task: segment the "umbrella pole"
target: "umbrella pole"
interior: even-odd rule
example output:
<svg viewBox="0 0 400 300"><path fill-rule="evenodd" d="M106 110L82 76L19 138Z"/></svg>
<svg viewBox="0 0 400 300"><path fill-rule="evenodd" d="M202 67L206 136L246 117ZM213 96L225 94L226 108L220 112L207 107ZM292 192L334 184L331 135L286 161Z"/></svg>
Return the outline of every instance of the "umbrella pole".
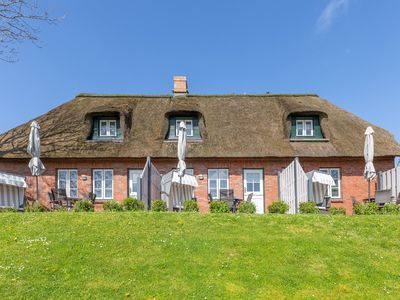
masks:
<svg viewBox="0 0 400 300"><path fill-rule="evenodd" d="M368 202L371 202L371 181L369 178L368 183Z"/></svg>
<svg viewBox="0 0 400 300"><path fill-rule="evenodd" d="M39 188L38 181L38 176L36 176L36 201L39 201L39 191L38 186Z"/></svg>

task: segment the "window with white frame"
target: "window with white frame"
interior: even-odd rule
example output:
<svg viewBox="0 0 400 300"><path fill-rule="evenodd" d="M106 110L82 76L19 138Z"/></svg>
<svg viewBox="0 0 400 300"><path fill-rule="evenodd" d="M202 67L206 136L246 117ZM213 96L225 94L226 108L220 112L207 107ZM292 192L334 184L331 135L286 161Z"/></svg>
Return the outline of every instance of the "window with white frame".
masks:
<svg viewBox="0 0 400 300"><path fill-rule="evenodd" d="M117 134L117 121L115 120L100 120L99 123L99 128L100 136L105 137L115 137Z"/></svg>
<svg viewBox="0 0 400 300"><path fill-rule="evenodd" d="M175 133L177 137L179 134L180 122L184 122L186 126L186 128L187 136L192 137L193 135L193 121L192 119L188 119L182 120L176 120L176 131Z"/></svg>
<svg viewBox="0 0 400 300"><path fill-rule="evenodd" d="M212 195L213 198L217 198L217 200L220 196L220 191L229 189L229 170L227 169L209 169L208 172L208 193Z"/></svg>
<svg viewBox="0 0 400 300"><path fill-rule="evenodd" d="M332 177L335 182L336 186L330 186L328 190L328 196L334 199L342 198L341 197L341 182L340 169L338 168L322 168L321 167L320 172L323 173L333 176Z"/></svg>
<svg viewBox="0 0 400 300"><path fill-rule="evenodd" d="M136 170L133 169L129 170L129 196L134 198L138 198L140 195L140 176L142 172L142 170Z"/></svg>
<svg viewBox="0 0 400 300"><path fill-rule="evenodd" d="M314 131L313 120L296 120L296 136L301 137L310 137L314 136Z"/></svg>
<svg viewBox="0 0 400 300"><path fill-rule="evenodd" d="M78 196L78 171L75 169L60 169L58 170L57 183L58 189L65 189L66 191L66 195L69 197L77 198Z"/></svg>
<svg viewBox="0 0 400 300"><path fill-rule="evenodd" d="M96 169L94 170L93 171L93 191L97 198L100 199L112 199L113 197L113 170L111 169Z"/></svg>

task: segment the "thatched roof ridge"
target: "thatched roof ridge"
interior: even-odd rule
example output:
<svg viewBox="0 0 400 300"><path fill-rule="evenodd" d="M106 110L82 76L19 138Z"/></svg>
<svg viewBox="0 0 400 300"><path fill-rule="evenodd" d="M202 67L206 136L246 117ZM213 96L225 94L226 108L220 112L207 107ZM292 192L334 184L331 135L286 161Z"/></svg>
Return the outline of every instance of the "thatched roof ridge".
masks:
<svg viewBox="0 0 400 300"><path fill-rule="evenodd" d="M400 147L391 134L385 130L371 124L313 94L297 95L273 94L247 95L190 95L183 97L174 97L170 95L111 95L79 94L76 98L35 119L41 127L43 157L58 158L147 157L176 157L177 142L164 140L168 127L168 116L175 113L189 112L199 114L202 141L188 143L188 157L289 157L297 156L304 157L363 157L364 132L367 126L373 126L376 132L376 156L381 157L400 155ZM290 127L290 118L291 114L319 114L325 138L318 141L291 141L289 137ZM123 141L87 141L90 132L92 116L105 113L119 114L124 137ZM27 143L30 122L26 123L0 135L0 158L23 158L28 157L25 151Z"/></svg>

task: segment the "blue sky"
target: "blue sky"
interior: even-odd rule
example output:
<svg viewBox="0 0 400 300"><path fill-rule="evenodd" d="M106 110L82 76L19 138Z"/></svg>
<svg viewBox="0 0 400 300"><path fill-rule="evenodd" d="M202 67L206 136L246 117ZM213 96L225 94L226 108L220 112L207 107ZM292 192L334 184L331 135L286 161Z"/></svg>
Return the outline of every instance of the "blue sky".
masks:
<svg viewBox="0 0 400 300"><path fill-rule="evenodd" d="M104 93L171 94L173 75L188 75L189 89L192 94L228 93L314 93L391 132L400 140L400 127L397 122L400 111L400 0L375 1L351 0L282 0L278 1L252 0L153 1L149 0L116 1L38 0L39 4L55 16L66 16L57 26L41 25L41 49L29 43L19 44L20 60L15 64L0 63L0 100L1 104L0 133L45 113L82 92Z"/></svg>

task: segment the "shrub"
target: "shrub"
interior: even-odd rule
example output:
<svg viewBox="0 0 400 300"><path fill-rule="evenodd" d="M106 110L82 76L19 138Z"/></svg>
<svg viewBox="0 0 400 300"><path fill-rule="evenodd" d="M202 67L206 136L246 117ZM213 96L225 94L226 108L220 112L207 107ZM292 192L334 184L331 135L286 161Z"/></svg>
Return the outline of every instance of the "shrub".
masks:
<svg viewBox="0 0 400 300"><path fill-rule="evenodd" d="M18 210L13 207L0 207L0 213L4 213L17 212L17 211Z"/></svg>
<svg viewBox="0 0 400 300"><path fill-rule="evenodd" d="M241 202L238 207L238 211L239 213L254 214L256 211L256 207L254 203L246 201L247 202Z"/></svg>
<svg viewBox="0 0 400 300"><path fill-rule="evenodd" d="M268 206L268 212L274 214L284 214L288 211L289 207L290 206L282 201L279 200L272 203L272 204Z"/></svg>
<svg viewBox="0 0 400 300"><path fill-rule="evenodd" d="M197 202L193 200L185 200L183 203L183 210L187 212L198 212L199 210L199 208Z"/></svg>
<svg viewBox="0 0 400 300"><path fill-rule="evenodd" d="M144 209L144 202L141 201L135 198L127 197L129 198L124 199L122 204L124 209L128 211L143 211Z"/></svg>
<svg viewBox="0 0 400 300"><path fill-rule="evenodd" d="M370 202L366 204L361 203L357 203L354 207L354 211L356 215L374 215L379 213L379 209L377 204L373 202Z"/></svg>
<svg viewBox="0 0 400 300"><path fill-rule="evenodd" d="M300 213L303 214L319 214L320 212L319 210L316 206L315 202L302 202L304 203L300 203Z"/></svg>
<svg viewBox="0 0 400 300"><path fill-rule="evenodd" d="M47 210L47 208L42 205L39 201L35 201L31 204L27 204L26 208L26 212L46 212Z"/></svg>
<svg viewBox="0 0 400 300"><path fill-rule="evenodd" d="M69 210L64 206L59 206L53 210L55 211L53 212L66 212Z"/></svg>
<svg viewBox="0 0 400 300"><path fill-rule="evenodd" d="M123 206L121 204L114 200L109 200L103 203L103 210L106 211L112 212L123 211Z"/></svg>
<svg viewBox="0 0 400 300"><path fill-rule="evenodd" d="M163 212L167 211L167 207L166 202L160 199L157 199L152 202L152 210L156 212Z"/></svg>
<svg viewBox="0 0 400 300"><path fill-rule="evenodd" d="M329 213L332 215L345 215L346 213L346 212L345 208L341 207L337 208L338 207L332 207L329 209Z"/></svg>
<svg viewBox="0 0 400 300"><path fill-rule="evenodd" d="M393 203L388 203L384 205L381 212L383 213L381 214L399 214L400 212L400 206Z"/></svg>
<svg viewBox="0 0 400 300"><path fill-rule="evenodd" d="M210 212L213 213L229 213L230 211L228 203L225 201L212 201L210 204Z"/></svg>
<svg viewBox="0 0 400 300"><path fill-rule="evenodd" d="M73 212L93 212L94 210L94 206L91 200L80 200L76 202L75 202L73 210L75 211Z"/></svg>

